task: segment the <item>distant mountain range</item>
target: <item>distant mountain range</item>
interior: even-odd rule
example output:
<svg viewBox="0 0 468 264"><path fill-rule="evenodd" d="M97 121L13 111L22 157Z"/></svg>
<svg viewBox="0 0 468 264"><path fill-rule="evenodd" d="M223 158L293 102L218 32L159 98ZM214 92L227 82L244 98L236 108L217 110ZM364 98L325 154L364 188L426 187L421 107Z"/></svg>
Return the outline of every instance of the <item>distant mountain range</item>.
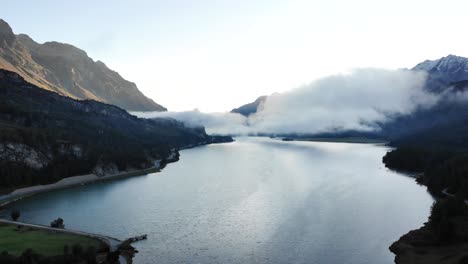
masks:
<svg viewBox="0 0 468 264"><path fill-rule="evenodd" d="M430 93L440 94L438 103L432 107L418 109L411 114L395 116L388 122L378 124L381 129L377 135L392 141L392 145L423 145L468 148L468 102L462 99L458 100L460 96L457 92L466 90L468 83L468 58L461 57L453 55L449 55L434 61L427 60L412 68L413 71L425 71L428 75L424 88Z"/></svg>
<svg viewBox="0 0 468 264"><path fill-rule="evenodd" d="M427 72L428 76L425 85L426 90L433 93L452 92L466 90L468 89L468 58L452 55L447 56L436 60L427 60L418 64L410 70L413 71L422 71ZM263 103L267 100L268 96L261 96L253 102L246 104L232 110L230 111L233 113L238 113L248 117L260 110ZM431 117L425 114L425 118L429 118ZM438 114L442 115L442 112L438 111ZM457 111L452 108L451 111Z"/></svg>
<svg viewBox="0 0 468 264"><path fill-rule="evenodd" d="M18 73L27 81L41 88L76 99L91 99L102 102L115 105L130 111L164 111L168 110L147 97L137 88L136 84L126 80L116 72L111 70L102 61L95 61L88 56L85 51L71 45L57 42L37 43L26 34L15 35L12 29L5 21L0 19L0 69L4 69Z"/></svg>
<svg viewBox="0 0 468 264"><path fill-rule="evenodd" d="M437 104L429 108L420 108L410 114L390 116L385 122L379 122L374 125L381 129L367 132L350 130L341 130L315 134L299 134L295 133L281 134L274 134L274 136L281 136L290 139L325 138L363 138L390 141L392 145L423 145L468 148L468 101L454 99L460 97L456 92L468 90L468 58L452 55L435 60L428 60L421 63L409 70L427 72L428 76L424 87L428 92L441 95ZM237 108L231 111L247 116L251 115L261 108L267 97L262 97L253 102Z"/></svg>

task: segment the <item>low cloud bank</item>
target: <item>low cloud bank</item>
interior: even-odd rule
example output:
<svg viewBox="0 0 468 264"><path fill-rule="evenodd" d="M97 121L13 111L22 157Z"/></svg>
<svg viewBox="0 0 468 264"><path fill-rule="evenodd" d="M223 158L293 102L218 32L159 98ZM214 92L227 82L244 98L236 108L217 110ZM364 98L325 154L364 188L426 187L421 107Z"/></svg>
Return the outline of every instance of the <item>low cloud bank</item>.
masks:
<svg viewBox="0 0 468 264"><path fill-rule="evenodd" d="M247 118L239 114L231 113L204 113L197 110L192 111L176 112L131 112L136 116L144 118L172 118L180 121L191 127L197 127L204 126L208 134L228 135L245 135L250 133L251 129L247 123Z"/></svg>
<svg viewBox="0 0 468 264"><path fill-rule="evenodd" d="M385 122L388 117L398 114L407 114L419 107L427 107L432 105L437 101L436 97L425 92L423 88L426 78L426 73L401 70L396 71L373 69L360 69L347 74L336 75L324 78L285 93L270 96L259 113L251 117L252 121L258 131L271 131L277 133L295 132L300 133L310 133L325 132L335 130L360 130L367 131L376 129L375 122Z"/></svg>
<svg viewBox="0 0 468 264"><path fill-rule="evenodd" d="M351 130L369 131L379 129L375 122L386 122L391 115L408 114L419 108L430 107L437 103L438 96L425 92L423 88L427 77L425 73L405 70L359 69L346 74L335 75L320 79L311 83L284 93L276 93L268 97L257 113L247 118L239 114L227 113L202 113L198 111L176 112L169 112L135 113L137 116L150 118L159 117L170 117L181 121L190 126L205 126L208 133L219 134L291 133L315 133L339 130Z"/></svg>

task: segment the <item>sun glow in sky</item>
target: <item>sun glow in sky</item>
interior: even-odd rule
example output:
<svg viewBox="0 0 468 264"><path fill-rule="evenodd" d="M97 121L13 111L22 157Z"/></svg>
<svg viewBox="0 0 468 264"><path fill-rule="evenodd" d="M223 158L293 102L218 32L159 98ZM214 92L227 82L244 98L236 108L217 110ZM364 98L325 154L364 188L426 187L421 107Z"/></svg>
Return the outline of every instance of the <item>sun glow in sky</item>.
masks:
<svg viewBox="0 0 468 264"><path fill-rule="evenodd" d="M101 60L125 78L136 83L142 92L173 111L188 110L197 108L203 111L226 111L253 100L261 95L285 91L330 74L346 72L354 68L373 67L394 69L413 66L426 59L434 59L451 54L468 57L468 36L466 32L468 3L464 1L400 0L383 1L373 0L324 0L320 1L284 0L239 0L235 1L219 0L113 1L101 1L89 0L77 1L9 1L1 4L0 17L7 21L16 33L26 33L39 42L54 40L69 43L83 49L95 60Z"/></svg>

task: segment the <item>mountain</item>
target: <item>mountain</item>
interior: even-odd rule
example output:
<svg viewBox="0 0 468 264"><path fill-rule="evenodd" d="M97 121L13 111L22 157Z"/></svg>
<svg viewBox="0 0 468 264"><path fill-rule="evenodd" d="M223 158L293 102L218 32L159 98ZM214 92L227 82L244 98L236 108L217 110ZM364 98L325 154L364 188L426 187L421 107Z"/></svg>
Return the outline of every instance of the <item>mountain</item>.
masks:
<svg viewBox="0 0 468 264"><path fill-rule="evenodd" d="M461 95L456 92L466 91L468 86L468 58L461 57L453 55L449 55L437 60L427 60L415 66L412 70L421 71L425 71L428 75L425 89L434 93L443 93L439 98L438 103L430 108L424 108L418 109L410 114L397 116L390 118L388 122L378 124L386 138L392 141L396 145L410 144L408 143L423 145L427 144L443 146L451 145L468 146L468 137L465 136L468 131L468 104L466 100L458 99Z"/></svg>
<svg viewBox="0 0 468 264"><path fill-rule="evenodd" d="M215 137L207 135L204 128L188 128L183 123L170 119L140 119L118 107L91 100L77 100L45 90L27 82L17 73L0 69L0 191L14 187L54 182L65 177L105 171L115 172L130 169L141 169L153 166L157 160L164 160L174 155L174 151L196 145L232 141L231 137Z"/></svg>
<svg viewBox="0 0 468 264"><path fill-rule="evenodd" d="M427 60L418 64L410 70L417 71L422 71L427 72L428 76L425 86L427 90L432 92L439 93L447 90L448 89L452 89L456 91L464 90L468 89L468 58L453 55L449 55L436 60ZM256 112L259 106L266 100L267 96L261 96L255 100L255 101L231 110L232 113L237 113L248 116Z"/></svg>
<svg viewBox="0 0 468 264"><path fill-rule="evenodd" d="M449 141L456 144L454 138L461 139L458 141L464 141L463 134L456 134L457 129L462 129L468 133L468 128L461 125L468 121L468 103L464 100L453 100L460 96L455 92L468 91L468 58L453 55L449 55L436 60L427 60L416 65L410 70L427 72L427 79L425 85L425 89L432 93L441 94L439 102L434 106L430 108L420 108L409 114L389 116L384 122L378 122L372 125L381 129L374 131L342 131L340 130L317 134L303 134L299 135L294 133L277 135L293 139L298 138L304 139L305 138L358 138L379 139L387 141L398 142L409 140L422 143L422 139L434 143L438 137L443 145ZM265 95L253 102L232 110L231 112L239 113L247 116L255 113L266 99ZM418 135L424 132L424 136L418 139ZM450 135L450 137L445 137L445 135Z"/></svg>
<svg viewBox="0 0 468 264"><path fill-rule="evenodd" d="M428 73L428 77L426 83L426 87L429 91L436 92L441 92L446 88L460 82L468 80L468 59L463 57L452 55L447 56L436 60L427 60L416 65L412 70L417 71L424 71Z"/></svg>
<svg viewBox="0 0 468 264"><path fill-rule="evenodd" d="M466 204L468 196L468 104L464 102L452 102L448 101L439 104L432 109L420 111L409 116L399 118L384 127L383 131L398 136L391 138L391 144L395 148L388 152L383 158L386 167L415 175L418 183L427 186L428 191L436 198L431 208L431 213L428 220L421 228L411 231L390 246L390 250L396 255L394 263L432 263L427 261L431 259L438 263L463 263L462 259L466 257L464 249L468 242L468 212ZM394 131L389 131L389 126ZM451 255L450 259L445 257Z"/></svg>
<svg viewBox="0 0 468 264"><path fill-rule="evenodd" d="M148 98L139 91L135 83L130 82L121 77L117 72L111 70L102 61L95 61L88 56L86 52L71 45L57 42L37 43L26 34L15 35L12 29L5 21L0 19L0 68L19 73L27 81L41 88L76 99L90 99L118 106L130 111L166 111L167 109Z"/></svg>
<svg viewBox="0 0 468 264"><path fill-rule="evenodd" d="M429 92L442 93L437 104L429 109L420 109L408 115L396 117L390 122L381 125L383 133L389 135L390 143L394 148L383 157L383 161L388 168L418 175L416 180L420 184L425 185L430 193L437 198L431 209L429 219L421 228L409 232L391 245L390 249L395 255L395 263L462 263L467 260L463 249L468 242L468 211L466 205L468 197L468 125L468 102L462 99L463 94L457 92L466 91L468 84L468 59L461 57L450 55L437 60L422 62L411 70L428 72L426 87Z"/></svg>
<svg viewBox="0 0 468 264"><path fill-rule="evenodd" d="M255 101L248 104L243 105L238 108L231 110L231 113L238 113L245 116L248 116L257 112L257 111L266 100L267 98L267 96L259 96Z"/></svg>

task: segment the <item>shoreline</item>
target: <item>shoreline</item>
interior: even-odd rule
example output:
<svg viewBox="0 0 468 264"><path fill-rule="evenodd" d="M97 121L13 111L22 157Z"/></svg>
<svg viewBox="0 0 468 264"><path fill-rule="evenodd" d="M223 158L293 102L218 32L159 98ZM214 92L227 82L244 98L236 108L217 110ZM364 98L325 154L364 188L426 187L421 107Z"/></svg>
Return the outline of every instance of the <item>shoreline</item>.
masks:
<svg viewBox="0 0 468 264"><path fill-rule="evenodd" d="M172 152L164 159L154 161L154 166L144 169L139 170L125 171L109 175L99 176L95 174L79 175L66 178L52 184L31 186L17 189L8 194L2 195L0 197L0 211L5 209L5 208L15 202L38 194L60 190L97 183L144 175L146 174L159 172L166 167L167 164L179 161L180 154L180 150L188 149L211 144L222 143L229 143L235 140L227 141L222 139L218 141L204 142L198 144L194 144L178 149L172 149ZM82 231L64 229L56 231L63 232L73 233L99 239L108 245L111 250L117 250L122 241L113 237ZM35 226L36 228L56 230L45 226L30 223L14 222L0 217L0 223L14 223L22 225L26 225ZM121 253L119 256L119 263L131 263L131 256L126 253Z"/></svg>
<svg viewBox="0 0 468 264"><path fill-rule="evenodd" d="M0 210L3 210L7 206L19 200L43 193L76 187L85 185L131 177L144 175L146 174L160 172L168 164L179 160L179 152L172 152L167 159L160 160L155 162L155 166L139 170L123 171L113 174L101 176L94 174L79 175L65 178L54 183L43 185L36 185L17 189L7 194L0 196Z"/></svg>
<svg viewBox="0 0 468 264"><path fill-rule="evenodd" d="M153 173L161 172L167 164L177 162L180 156L178 151L174 151L166 158L161 160L155 161L155 166L144 169L138 170L123 171L113 174L98 176L94 174L80 175L65 178L55 183L44 185L36 185L23 188L17 189L6 195L0 195L0 210L4 210L8 206L20 200L39 194L66 189L91 184L121 179ZM383 145L389 142L367 142L332 140L328 139L300 139L286 140L282 139L282 141L300 141L334 143L366 144ZM69 231L79 233L82 235L99 239L110 246L110 242L98 237L106 237L121 242L119 239L114 238L103 235L84 232L83 231L67 230ZM400 260L396 262L398 255L391 248L404 237L408 235L408 233L402 236L389 247L390 252L394 254L396 263L400 263ZM197 144L178 149L181 150L188 149L208 145L210 144ZM413 173L413 175L409 175L405 172L396 170L398 172L403 173L412 178L417 178L422 173ZM44 226L26 223L16 222L17 224L24 225L33 225L40 228L48 228ZM12 222L6 219L0 218L0 223L5 222ZM408 231L410 233L419 229ZM468 200L464 202L468 204Z"/></svg>
<svg viewBox="0 0 468 264"><path fill-rule="evenodd" d="M125 171L109 175L99 176L92 174L72 176L51 184L31 186L17 189L8 194L0 196L0 210L5 210L7 206L25 198L29 198L38 194L61 190L81 186L126 178L159 172L168 164L178 161L180 155L178 151L173 151L167 158L155 161L155 166L140 170ZM83 231L64 229L57 229L41 225L30 223L17 222L2 218L0 218L0 223L7 224L13 224L32 227L44 230L67 233L77 235L85 236L99 240L108 245L110 252L117 251L122 242L121 240L108 236L95 233L91 233ZM132 258L127 253L121 253L119 257L119 264L130 263L132 262L127 259Z"/></svg>
<svg viewBox="0 0 468 264"><path fill-rule="evenodd" d="M0 224L4 225L19 226L33 228L31 229L41 230L53 233L57 233L68 234L76 236L86 237L97 240L104 244L108 246L109 253L118 251L123 242L121 240L108 236L95 233L91 233L82 231L58 228L53 228L48 226L37 224L26 223L22 222L9 220L5 219L0 219ZM132 262L127 260L129 257L127 253L121 252L119 255L119 260L118 260L120 264L127 264Z"/></svg>
<svg viewBox="0 0 468 264"><path fill-rule="evenodd" d="M111 253L117 250L122 241L118 239L109 236L81 231L66 229L57 228L53 228L48 226L36 224L32 224L23 222L8 220L4 219L0 219L0 224L6 224L16 226L22 226L54 232L71 234L79 236L84 236L96 239L108 245Z"/></svg>
<svg viewBox="0 0 468 264"><path fill-rule="evenodd" d="M281 138L282 141L295 141L316 142L335 143L339 143L360 144L369 144L382 145L386 145L390 142L388 141L381 140L375 139L370 139L355 137L332 138L324 137L322 138L320 137L300 138L288 137L284 137L286 138Z"/></svg>

